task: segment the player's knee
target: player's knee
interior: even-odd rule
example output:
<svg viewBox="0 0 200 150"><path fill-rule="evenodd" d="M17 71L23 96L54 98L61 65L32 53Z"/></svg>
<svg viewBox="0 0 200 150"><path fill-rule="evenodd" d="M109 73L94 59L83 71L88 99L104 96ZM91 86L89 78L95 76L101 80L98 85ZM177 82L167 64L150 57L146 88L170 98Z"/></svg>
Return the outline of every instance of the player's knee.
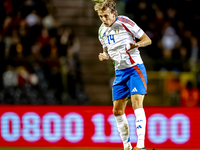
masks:
<svg viewBox="0 0 200 150"><path fill-rule="evenodd" d="M136 99L132 101L132 107L134 110L139 108L139 100Z"/></svg>
<svg viewBox="0 0 200 150"><path fill-rule="evenodd" d="M133 110L135 110L139 108L138 105L133 103L132 106Z"/></svg>
<svg viewBox="0 0 200 150"><path fill-rule="evenodd" d="M124 114L125 113L121 110L113 109L113 112L114 116L120 116Z"/></svg>
<svg viewBox="0 0 200 150"><path fill-rule="evenodd" d="M143 106L143 96L139 95L135 95L133 96L131 102L132 100L132 107L134 110L140 108L144 107Z"/></svg>

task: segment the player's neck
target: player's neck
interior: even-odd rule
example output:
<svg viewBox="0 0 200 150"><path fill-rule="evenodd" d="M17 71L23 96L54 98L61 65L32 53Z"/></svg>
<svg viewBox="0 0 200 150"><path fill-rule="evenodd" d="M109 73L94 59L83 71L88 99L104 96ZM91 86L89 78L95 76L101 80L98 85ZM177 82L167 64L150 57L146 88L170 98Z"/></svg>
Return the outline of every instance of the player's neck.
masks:
<svg viewBox="0 0 200 150"><path fill-rule="evenodd" d="M112 24L108 27L112 27L112 25L116 22L117 18L118 17L114 17L113 20Z"/></svg>

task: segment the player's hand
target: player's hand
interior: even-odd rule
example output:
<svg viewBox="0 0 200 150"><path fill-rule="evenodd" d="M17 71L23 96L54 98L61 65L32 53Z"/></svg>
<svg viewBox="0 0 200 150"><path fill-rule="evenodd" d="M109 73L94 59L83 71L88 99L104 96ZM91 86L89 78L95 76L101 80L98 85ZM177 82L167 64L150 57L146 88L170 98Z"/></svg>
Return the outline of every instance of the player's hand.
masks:
<svg viewBox="0 0 200 150"><path fill-rule="evenodd" d="M140 47L140 44L136 43L130 43L130 49L129 47L128 51L132 49Z"/></svg>
<svg viewBox="0 0 200 150"><path fill-rule="evenodd" d="M104 52L105 53L99 53L99 55L98 56L100 61L104 61L109 59L109 55L108 54Z"/></svg>

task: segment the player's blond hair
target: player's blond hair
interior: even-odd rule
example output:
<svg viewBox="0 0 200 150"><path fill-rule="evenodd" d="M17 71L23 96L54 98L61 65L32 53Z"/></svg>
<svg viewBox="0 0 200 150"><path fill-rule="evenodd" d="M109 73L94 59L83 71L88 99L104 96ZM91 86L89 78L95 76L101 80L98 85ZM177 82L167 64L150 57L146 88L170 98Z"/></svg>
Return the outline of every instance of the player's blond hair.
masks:
<svg viewBox="0 0 200 150"><path fill-rule="evenodd" d="M97 13L100 11L104 11L108 8L110 8L112 14L113 13L115 12L116 17L118 14L117 15L116 4L114 1L115 0L106 0L105 2L101 3L96 3L96 6L95 4L94 8Z"/></svg>

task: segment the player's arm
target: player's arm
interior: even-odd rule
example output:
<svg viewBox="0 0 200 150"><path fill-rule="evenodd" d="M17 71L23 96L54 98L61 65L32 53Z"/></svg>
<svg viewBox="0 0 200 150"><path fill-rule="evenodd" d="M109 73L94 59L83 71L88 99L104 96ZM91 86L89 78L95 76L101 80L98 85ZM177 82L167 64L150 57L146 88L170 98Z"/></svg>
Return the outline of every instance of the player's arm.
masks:
<svg viewBox="0 0 200 150"><path fill-rule="evenodd" d="M127 19L129 23L125 23L125 24L128 29L134 36L135 37L138 39L140 39L140 41L136 43L130 43L130 49L132 49L136 48L143 47L150 45L152 43L151 40L145 32L134 22L128 18L125 19Z"/></svg>
<svg viewBox="0 0 200 150"><path fill-rule="evenodd" d="M146 33L144 33L141 37L139 42L135 43L130 43L130 49L139 48L140 47L144 47L150 45L151 45L152 42L150 38L148 37Z"/></svg>
<svg viewBox="0 0 200 150"><path fill-rule="evenodd" d="M103 53L99 53L99 55L98 56L100 61L104 61L109 59L108 50L108 49L105 44L102 37L103 37L102 33L104 33L102 31L105 25L102 23L101 27L99 29L99 40L103 47Z"/></svg>
<svg viewBox="0 0 200 150"><path fill-rule="evenodd" d="M103 53L99 53L99 57L98 55L100 61L104 61L109 59L109 55L108 52L107 47L104 47L103 49Z"/></svg>

